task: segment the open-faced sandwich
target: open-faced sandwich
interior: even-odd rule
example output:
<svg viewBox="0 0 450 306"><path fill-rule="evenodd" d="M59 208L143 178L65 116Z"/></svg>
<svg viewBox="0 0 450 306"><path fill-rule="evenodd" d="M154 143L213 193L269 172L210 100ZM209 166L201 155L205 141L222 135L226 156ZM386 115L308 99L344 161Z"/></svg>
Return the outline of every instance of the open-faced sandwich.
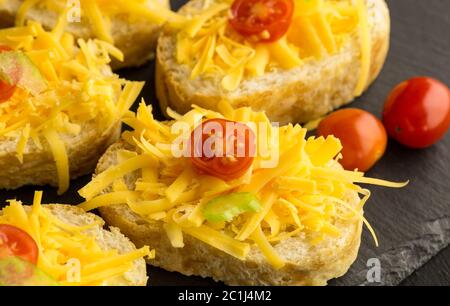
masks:
<svg viewBox="0 0 450 306"><path fill-rule="evenodd" d="M324 285L330 279L344 275L357 256L363 222L367 223L363 216L363 207L371 192L355 183L365 183L396 187L402 185L364 177L362 172L345 170L339 165L341 142L335 137L306 138L306 130L298 125L273 126L263 112L255 112L247 107L234 110L226 101L217 104L220 113L196 107L184 115L166 110L173 120L160 122L153 118L151 107L141 103L135 116L128 117L123 121L134 129L124 132L121 142L112 145L101 159L92 181L78 192L87 200L80 207L86 210L98 208L108 224L117 227L138 246L150 244L156 251L156 257L150 264L188 275L198 275L235 285Z"/></svg>
<svg viewBox="0 0 450 306"><path fill-rule="evenodd" d="M361 95L378 75L384 63L389 45L390 21L389 13L385 0L192 0L180 9L179 13L190 20L181 28L166 28L159 38L157 50L157 95L163 111L168 106L180 113L188 112L192 103L213 110L218 110L217 102L223 99L229 100L233 107L249 106L256 110L265 110L270 120L284 123L295 122L305 122L315 119Z"/></svg>
<svg viewBox="0 0 450 306"><path fill-rule="evenodd" d="M0 169L0 188L12 189L28 184L41 185L46 184L59 185L59 193L64 192L68 187L70 179L92 172L99 158L110 144L119 139L121 128L121 118L135 100L143 87L143 83L127 81L112 73L110 66L110 54L121 61L124 55L109 43L99 40L76 40L72 34L64 32L62 23L51 31L45 31L39 23L29 21L26 26L0 30Z"/></svg>
<svg viewBox="0 0 450 306"><path fill-rule="evenodd" d="M143 64L153 56L156 45L156 41L162 24L167 21L174 25L180 24L182 18L171 11L169 0L117 0L111 1L89 0L68 1L64 0L2 0L0 4L0 26L23 26L27 20L33 20L41 23L45 28L52 29L60 22L65 23L67 31L77 38L87 39L92 38L97 38L115 45L124 53L124 61L113 61L112 65L114 69L125 67L136 66Z"/></svg>
<svg viewBox="0 0 450 306"><path fill-rule="evenodd" d="M24 205L18 200L10 200L9 205L0 210L0 285L113 285L117 286L132 285L146 285L147 279L144 257L150 258L154 256L154 252L149 250L148 246L137 249L117 228L103 229L104 221L99 217L74 206L57 204L41 205L42 192L36 192L32 206Z"/></svg>

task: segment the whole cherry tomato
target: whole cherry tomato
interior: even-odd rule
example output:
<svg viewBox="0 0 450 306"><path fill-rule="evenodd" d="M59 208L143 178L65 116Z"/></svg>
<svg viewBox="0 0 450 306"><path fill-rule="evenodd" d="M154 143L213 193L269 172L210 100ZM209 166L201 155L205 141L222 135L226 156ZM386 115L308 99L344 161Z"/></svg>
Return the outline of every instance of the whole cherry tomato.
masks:
<svg viewBox="0 0 450 306"><path fill-rule="evenodd" d="M229 180L237 178L243 175L250 167L254 159L255 147L255 136L252 130L245 124L223 119L211 119L201 123L191 134L190 142L191 148L191 159L195 167L202 172L225 180Z"/></svg>
<svg viewBox="0 0 450 306"><path fill-rule="evenodd" d="M344 109L335 112L326 117L319 125L317 132L319 136L324 136L333 135L341 140L343 148L342 152L343 158L340 162L345 169L350 170L357 169L361 171L368 171L383 155L387 145L387 134L381 122L372 114L363 110L357 109Z"/></svg>
<svg viewBox="0 0 450 306"><path fill-rule="evenodd" d="M256 36L260 42L272 42L276 41L284 35L288 30L291 23L294 10L294 4L293 0L235 0L231 6L232 17L230 21L231 26L239 33L244 36Z"/></svg>
<svg viewBox="0 0 450 306"><path fill-rule="evenodd" d="M450 93L448 87L444 84L431 78L425 77L416 77L402 83L395 87L388 97L384 105L383 122L390 136L406 146L414 148L425 148L431 146L443 137L449 128L450 122Z"/></svg>
<svg viewBox="0 0 450 306"><path fill-rule="evenodd" d="M15 85L11 85L1 80L0 81L0 103L7 101L10 97L14 94L16 87ZM7 46L4 46L0 45L0 53L4 51L11 51L12 49Z"/></svg>
<svg viewBox="0 0 450 306"><path fill-rule="evenodd" d="M0 224L0 258L8 256L16 256L21 258L34 264L38 263L37 262L38 256L38 248L36 243L30 235L21 229L11 225L4 224Z"/></svg>

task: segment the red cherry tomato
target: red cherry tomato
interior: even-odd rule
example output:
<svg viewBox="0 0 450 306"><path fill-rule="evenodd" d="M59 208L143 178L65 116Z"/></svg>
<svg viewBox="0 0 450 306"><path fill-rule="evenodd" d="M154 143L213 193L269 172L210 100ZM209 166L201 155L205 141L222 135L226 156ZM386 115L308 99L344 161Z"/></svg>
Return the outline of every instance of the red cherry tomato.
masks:
<svg viewBox="0 0 450 306"><path fill-rule="evenodd" d="M0 80L0 103L7 101L14 93L16 87L15 85L11 85L7 83ZM4 46L0 45L0 53L4 51L11 51L12 49L7 46Z"/></svg>
<svg viewBox="0 0 450 306"><path fill-rule="evenodd" d="M14 226L5 224L0 224L0 258L8 256L16 256L21 258L34 264L38 263L37 262L38 256L38 249L37 245L33 239L29 234L22 230Z"/></svg>
<svg viewBox="0 0 450 306"><path fill-rule="evenodd" d="M191 149L191 159L194 165L199 171L225 180L229 180L237 178L241 176L249 169L253 162L255 150L255 136L252 130L245 124L223 119L211 119L204 122L194 129L191 135L190 141Z"/></svg>
<svg viewBox="0 0 450 306"><path fill-rule="evenodd" d="M367 171L382 157L385 151L387 143L387 134L381 122L372 114L363 110L357 109L345 109L334 112L320 122L317 132L319 136L324 136L333 135L341 140L343 148L342 152L343 158L340 162L345 169L350 170L357 169L361 171Z"/></svg>
<svg viewBox="0 0 450 306"><path fill-rule="evenodd" d="M258 37L258 40L262 42L272 42L276 41L284 35L288 30L291 23L294 9L294 4L293 0L235 0L231 6L232 17L230 21L231 26L239 33L244 36L253 36Z"/></svg>
<svg viewBox="0 0 450 306"><path fill-rule="evenodd" d="M404 82L395 87L388 97L384 105L383 122L390 136L406 146L414 148L425 148L431 146L443 137L449 128L450 122L450 93L448 87L444 84L431 78L425 77L417 77Z"/></svg>

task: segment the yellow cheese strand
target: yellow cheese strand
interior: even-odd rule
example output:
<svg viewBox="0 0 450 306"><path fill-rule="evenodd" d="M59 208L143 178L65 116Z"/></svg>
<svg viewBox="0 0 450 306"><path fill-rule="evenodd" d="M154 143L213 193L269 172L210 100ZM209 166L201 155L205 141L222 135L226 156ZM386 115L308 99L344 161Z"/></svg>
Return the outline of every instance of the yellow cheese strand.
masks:
<svg viewBox="0 0 450 306"><path fill-rule="evenodd" d="M283 268L285 264L283 259L277 254L271 245L267 240L266 237L262 231L260 226L258 226L255 230L251 236L251 237L255 242L258 246L266 258L271 264L275 269L279 269Z"/></svg>
<svg viewBox="0 0 450 306"><path fill-rule="evenodd" d="M155 160L151 156L145 155L141 155L129 159L122 164L112 167L103 172L98 175L86 186L79 190L79 194L85 198L89 200L106 188L111 184L117 179L122 177L127 174L142 168L149 166L155 165Z"/></svg>
<svg viewBox="0 0 450 306"><path fill-rule="evenodd" d="M104 194L96 197L79 205L79 207L86 211L90 211L101 207L118 204L125 204L128 200L132 201L136 201L139 197L139 193L131 191L118 191L110 193Z"/></svg>
<svg viewBox="0 0 450 306"><path fill-rule="evenodd" d="M201 241L221 250L226 253L242 260L245 259L250 250L250 245L242 242L238 242L232 238L218 231L214 230L207 226L203 225L198 228L190 227L183 228L183 231L189 235L193 236Z"/></svg>
<svg viewBox="0 0 450 306"><path fill-rule="evenodd" d="M164 229L171 243L172 247L177 248L183 248L184 246L183 238L182 229L180 226L173 222L169 222L164 224Z"/></svg>
<svg viewBox="0 0 450 306"><path fill-rule="evenodd" d="M111 34L111 30L105 18L103 17L99 7L96 1L83 1L84 9L87 16L90 21L94 26L93 29L96 36L102 40L110 43L114 42Z"/></svg>
<svg viewBox="0 0 450 306"><path fill-rule="evenodd" d="M68 189L70 180L69 173L69 161L64 142L60 138L55 130L49 129L44 131L44 135L49 145L53 155L56 165L57 172L59 184L58 189L58 193L59 195L63 193Z"/></svg>

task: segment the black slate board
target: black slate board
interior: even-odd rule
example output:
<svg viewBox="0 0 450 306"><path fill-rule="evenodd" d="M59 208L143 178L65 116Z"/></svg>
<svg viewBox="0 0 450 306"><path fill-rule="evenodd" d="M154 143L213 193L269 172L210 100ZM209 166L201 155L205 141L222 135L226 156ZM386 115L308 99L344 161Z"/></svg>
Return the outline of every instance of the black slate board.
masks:
<svg viewBox="0 0 450 306"><path fill-rule="evenodd" d="M448 246L450 242L450 156L450 134L440 143L426 150L417 151L407 149L390 140L386 154L377 166L369 172L368 176L398 181L412 180L408 187L398 190L375 187L370 187L373 194L366 207L366 216L375 228L380 241L380 247L376 248L367 230L364 230L359 257L348 273L344 277L330 282L331 285L359 285L366 284L367 264L369 258L379 258L381 265L381 284L388 285L406 284L438 285L450 285L450 254ZM384 99L392 87L407 78L418 75L428 75L450 84L450 43L448 31L450 27L450 0L387 0L390 7L392 20L391 50L386 64L380 77L364 96L358 99L352 106L362 108L380 116ZM149 267L150 285L221 285L209 279L183 276L177 273L171 273L157 268ZM120 71L121 75L130 79L148 81L143 94L147 102L157 103L154 94L154 62L141 68ZM58 197L54 188L43 188L45 202L71 203L76 204L83 200L75 192L90 180L88 176L72 182L71 188L65 195ZM5 199L16 198L25 201L31 201L35 187L25 187L15 191L0 191L0 203L4 203ZM173 8L177 8L185 1L177 0L173 2ZM426 263L443 249L439 256Z"/></svg>

